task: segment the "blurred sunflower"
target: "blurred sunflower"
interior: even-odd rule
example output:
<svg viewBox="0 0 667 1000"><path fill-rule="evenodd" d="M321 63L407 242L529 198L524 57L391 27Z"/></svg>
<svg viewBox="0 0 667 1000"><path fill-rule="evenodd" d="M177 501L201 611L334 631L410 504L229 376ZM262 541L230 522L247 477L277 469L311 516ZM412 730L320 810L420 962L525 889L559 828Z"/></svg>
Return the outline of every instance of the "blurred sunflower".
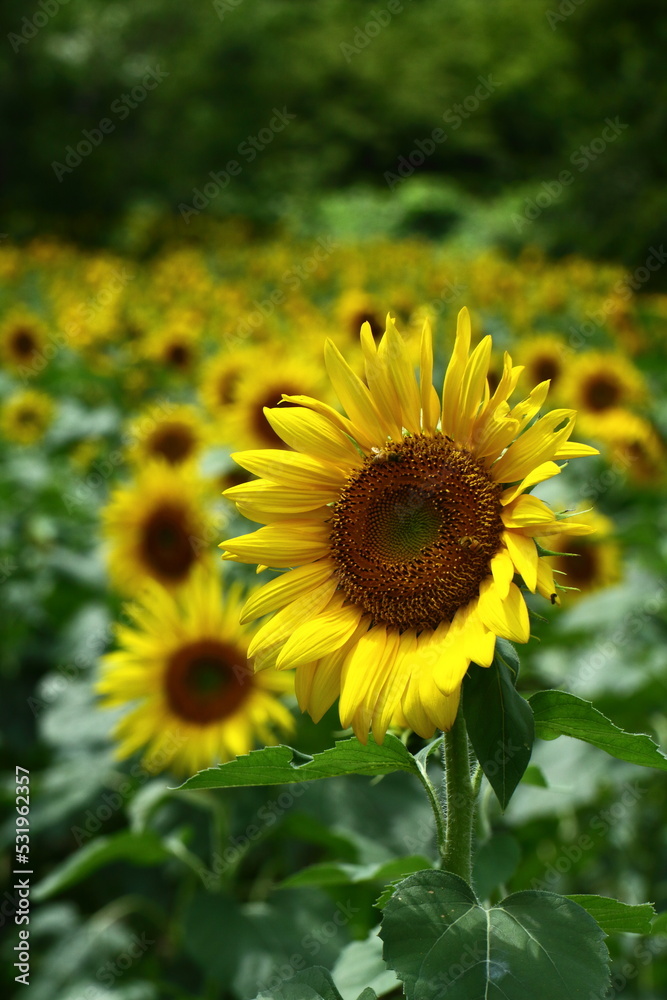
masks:
<svg viewBox="0 0 667 1000"><path fill-rule="evenodd" d="M0 327L0 355L7 367L14 371L32 366L37 360L42 358L47 339L47 329L38 317L26 310L16 310L7 316Z"/></svg>
<svg viewBox="0 0 667 1000"><path fill-rule="evenodd" d="M35 390L24 390L13 394L4 401L0 409L0 430L5 438L9 441L26 445L33 444L41 439L52 422L54 407L53 399L45 393Z"/></svg>
<svg viewBox="0 0 667 1000"><path fill-rule="evenodd" d="M276 612L256 633L248 650L257 667L297 668L296 691L300 706L318 720L340 694L340 721L365 741L370 725L377 741L382 739L393 719L402 718L419 736L430 737L435 726L449 730L457 713L462 679L471 661L490 666L497 636L525 643L529 637L528 611L514 575L519 572L529 590L551 598L556 590L548 561L539 557L534 536L589 533L589 525L558 519L544 502L526 493L529 488L561 472L555 461L597 453L592 447L570 442L576 412L559 408L532 423L547 396L548 382L541 383L513 408L507 402L522 372L505 353L503 375L492 396L486 381L492 342L487 335L470 355L470 319L466 309L460 311L454 351L444 379L443 404L432 384L433 357L430 328L423 329L419 381L415 379L406 346L389 316L384 337L377 347L369 325L363 324L361 335L367 382L358 378L332 343L324 348L327 371L347 417L318 400L302 395L286 397L292 408L267 410L267 420L292 451L249 451L234 456L238 464L262 478L228 491L245 515L266 525L253 533L223 542L224 559L291 570L253 594L244 610L244 621Z"/></svg>
<svg viewBox="0 0 667 1000"><path fill-rule="evenodd" d="M382 317L382 312L375 297L360 289L351 288L343 292L337 306L337 317L339 327L356 340L360 328L365 321L369 324L374 338L378 339L382 336L384 325Z"/></svg>
<svg viewBox="0 0 667 1000"><path fill-rule="evenodd" d="M294 728L294 718L278 697L293 690L292 677L271 671L255 675L247 662L248 638L238 623L240 606L238 589L232 588L222 594L217 576L200 567L187 585L174 595L153 581L135 604L127 607L131 625L116 626L118 649L102 658L101 676L96 686L104 708L132 707L116 726L117 757L124 758L145 747L142 764L152 773L167 768L180 773L190 773L248 752L258 743L273 743L275 731L287 732Z"/></svg>
<svg viewBox="0 0 667 1000"><path fill-rule="evenodd" d="M645 396L645 387L640 374L631 362L622 355L596 351L586 353L568 365L567 379L563 384L564 394L574 407L584 412L599 414L611 409L627 406L640 400Z"/></svg>
<svg viewBox="0 0 667 1000"><path fill-rule="evenodd" d="M205 363L203 376L200 387L200 398L207 411L214 417L222 417L227 413L230 405L234 402L236 385L248 363L248 358L253 356L250 352L241 350L223 352Z"/></svg>
<svg viewBox="0 0 667 1000"><path fill-rule="evenodd" d="M586 428L589 435L603 445L615 467L627 472L630 477L645 483L656 483L662 480L666 473L664 443L650 422L637 414L621 408L614 408L596 415L584 415L581 426Z"/></svg>
<svg viewBox="0 0 667 1000"><path fill-rule="evenodd" d="M198 327L181 321L170 320L163 326L157 327L138 347L143 358L158 363L175 374L186 374L192 371L199 353L198 334Z"/></svg>
<svg viewBox="0 0 667 1000"><path fill-rule="evenodd" d="M187 405L174 405L154 404L136 417L130 424L128 429L129 445L127 452L128 460L137 466L151 460L162 460L172 465L177 466L194 458L199 454L206 440L206 436L201 417L195 407Z"/></svg>
<svg viewBox="0 0 667 1000"><path fill-rule="evenodd" d="M521 353L524 364L524 373L523 377L526 383L532 385L546 380L550 380L550 389L552 393L560 381L566 368L565 357L565 346L561 338L557 335L545 334L532 337L522 343Z"/></svg>
<svg viewBox="0 0 667 1000"><path fill-rule="evenodd" d="M265 351L255 355L256 364L249 364L236 383L234 404L221 430L227 440L240 443L248 447L284 447L283 441L275 431L265 415L265 408L278 405L282 396L318 392L324 389L322 376L319 369L302 355L287 361Z"/></svg>
<svg viewBox="0 0 667 1000"><path fill-rule="evenodd" d="M136 480L129 485L117 488L103 512L103 533L109 545L108 558L109 572L114 583L125 592L134 593L151 577L167 587L176 587L184 582L198 563L202 561L212 529L203 507L203 486L190 471L184 476L179 469L162 462L153 462L138 471Z"/></svg>
<svg viewBox="0 0 667 1000"><path fill-rule="evenodd" d="M614 539L614 525L610 519L595 511L589 511L578 515L581 522L589 525L594 537L577 537L564 532L559 536L557 546L560 551L568 554L550 557L549 561L554 572L567 576L568 585L577 590L567 592L569 597L578 596L577 592L586 593L610 586L618 582L621 577L621 566L619 545ZM546 549L553 547L548 539L542 539Z"/></svg>

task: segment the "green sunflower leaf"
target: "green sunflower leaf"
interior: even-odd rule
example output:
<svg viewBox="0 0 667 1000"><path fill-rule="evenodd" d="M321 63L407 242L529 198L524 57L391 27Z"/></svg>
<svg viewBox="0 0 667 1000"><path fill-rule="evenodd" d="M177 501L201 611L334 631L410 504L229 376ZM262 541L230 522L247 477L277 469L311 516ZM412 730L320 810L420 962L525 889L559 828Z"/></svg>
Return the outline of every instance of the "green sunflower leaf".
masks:
<svg viewBox="0 0 667 1000"><path fill-rule="evenodd" d="M555 690L539 691L529 699L534 714L536 735L546 741L565 735L590 743L616 758L633 763L662 770L667 770L667 758L649 735L629 733L619 728L591 704L568 692Z"/></svg>
<svg viewBox="0 0 667 1000"><path fill-rule="evenodd" d="M566 897L584 908L597 922L606 934L623 933L652 934L652 921L656 913L652 903L636 904L627 904L614 898L588 894L574 894Z"/></svg>
<svg viewBox="0 0 667 1000"><path fill-rule="evenodd" d="M469 737L476 755L503 809L507 806L530 761L534 734L533 720L530 704L515 690L511 669L498 655L488 669L472 663L464 680L463 697L463 710Z"/></svg>
<svg viewBox="0 0 667 1000"><path fill-rule="evenodd" d="M267 993L260 993L256 1000L343 1000L328 971L320 966L307 970L298 972L291 978L276 988ZM377 1000L375 992L370 988L363 991L357 1000Z"/></svg>
<svg viewBox="0 0 667 1000"><path fill-rule="evenodd" d="M608 954L603 931L583 907L565 897L547 892L524 891L512 894L488 910L480 905L468 883L450 872L432 871L413 875L400 884L384 909L380 936L384 942L383 959L404 983L406 1000L439 1000L446 994L448 1000L470 1000L474 998L493 1000L524 1000L538 997L542 1000L570 1000L574 997L604 996L609 982Z"/></svg>
<svg viewBox="0 0 667 1000"><path fill-rule="evenodd" d="M255 750L226 763L198 772L179 787L185 789L234 787L285 784L353 774L371 776L404 770L420 776L420 772L413 756L399 739L388 733L383 744L379 746L371 736L366 746L354 737L336 742L334 747L310 757L284 745Z"/></svg>
<svg viewBox="0 0 667 1000"><path fill-rule="evenodd" d="M432 863L424 856L414 855L373 864L362 865L335 861L324 862L312 865L288 877L279 884L278 888L291 888L307 886L318 886L364 883L378 881L385 882L397 879L432 867Z"/></svg>
<svg viewBox="0 0 667 1000"><path fill-rule="evenodd" d="M44 900L76 884L103 866L118 861L123 861L142 866L146 866L159 864L172 857L174 852L165 841L152 831L134 832L126 829L116 834L100 837L89 842L66 860L34 887L31 894L36 901Z"/></svg>

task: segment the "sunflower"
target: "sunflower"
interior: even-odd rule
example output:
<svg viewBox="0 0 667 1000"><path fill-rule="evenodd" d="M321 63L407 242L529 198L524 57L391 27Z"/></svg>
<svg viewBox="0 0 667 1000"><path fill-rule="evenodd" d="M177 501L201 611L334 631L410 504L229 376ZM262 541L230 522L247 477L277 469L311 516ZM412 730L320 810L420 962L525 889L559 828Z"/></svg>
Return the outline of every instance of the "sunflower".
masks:
<svg viewBox="0 0 667 1000"><path fill-rule="evenodd" d="M535 546L534 536L589 533L589 525L557 518L544 502L526 493L532 486L561 472L556 460L597 453L592 447L570 442L576 412L559 408L532 423L547 396L548 382L541 383L513 408L508 403L522 370L505 353L503 377L492 395L486 379L492 343L487 335L470 355L470 319L466 309L460 311L456 340L444 381L443 404L432 384L433 355L430 328L422 333L420 376L416 381L405 344L390 317L379 346L366 323L361 332L367 382L356 377L338 350L329 342L324 351L328 374L348 416L313 398L301 395L286 397L292 408L266 410L272 428L293 451L250 451L235 455L237 463L262 478L227 491L244 515L265 525L254 533L222 542L225 558L289 571L265 585L246 604L243 621L276 612L256 633L248 650L257 667L296 668L296 691L300 706L318 720L338 696L341 721L365 741L370 727L379 741L397 716L422 737L452 726L458 707L461 682L470 662L490 666L497 636L524 643L529 639L528 611L514 574L520 574L527 588L551 598L555 591L552 571Z"/></svg>
<svg viewBox="0 0 667 1000"><path fill-rule="evenodd" d="M51 423L54 410L53 400L45 393L35 390L27 390L14 393L4 401L0 410L0 429L4 437L9 441L26 445L33 444L41 439Z"/></svg>
<svg viewBox="0 0 667 1000"><path fill-rule="evenodd" d="M177 466L196 457L205 443L205 434L201 419L197 411L193 406L161 403L152 405L132 421L128 429L129 444L128 457L133 464L140 465L153 459L164 461L172 465Z"/></svg>
<svg viewBox="0 0 667 1000"><path fill-rule="evenodd" d="M266 351L255 352L256 364L249 364L236 383L234 404L220 428L222 436L230 441L240 441L248 447L284 448L283 441L265 415L266 409L277 405L284 395L317 392L324 389L319 369L302 355L290 362L283 360L276 355L267 357Z"/></svg>
<svg viewBox="0 0 667 1000"><path fill-rule="evenodd" d="M616 470L626 472L632 478L644 483L658 483L665 477L665 450L664 443L650 422L637 414L622 408L614 408L597 415L582 415L582 425L590 436L604 446Z"/></svg>
<svg viewBox="0 0 667 1000"><path fill-rule="evenodd" d="M104 708L134 707L116 725L117 757L124 758L145 747L142 764L152 773L168 767L175 772L189 773L250 751L256 743L272 743L275 731L287 732L293 728L294 718L277 696L292 690L291 676L270 671L255 675L247 662L248 638L238 623L240 604L238 591L231 589L221 595L218 578L201 566L176 595L151 581L139 599L127 609L131 624L116 626L118 649L102 658L101 677L96 686Z"/></svg>
<svg viewBox="0 0 667 1000"><path fill-rule="evenodd" d="M567 378L563 384L564 394L574 407L586 413L601 414L608 410L629 405L642 399L646 393L642 377L630 361L619 354L592 351L583 355L568 366Z"/></svg>
<svg viewBox="0 0 667 1000"><path fill-rule="evenodd" d="M248 364L248 358L252 356L251 352L239 350L223 352L206 362L205 371L200 387L200 398L207 411L214 417L221 417L226 415L235 398L235 389L239 379Z"/></svg>
<svg viewBox="0 0 667 1000"><path fill-rule="evenodd" d="M523 377L527 384L533 385L546 380L550 380L550 388L552 392L560 381L566 368L565 357L565 345L558 335L544 334L530 338L522 343L522 361L524 365Z"/></svg>
<svg viewBox="0 0 667 1000"><path fill-rule="evenodd" d="M559 536L557 546L560 551L567 554L550 557L549 561L554 572L567 576L569 586L575 589L569 594L586 593L605 588L618 582L621 577L619 544L613 539L614 527L610 519L595 511L590 511L580 515L580 520L589 526L594 534L594 538L572 536L565 532ZM553 548L549 539L541 539L545 548Z"/></svg>
<svg viewBox="0 0 667 1000"><path fill-rule="evenodd" d="M14 371L32 367L38 361L43 361L43 353L47 340L47 333L44 324L34 315L28 311L18 310L8 315L0 328L0 354L6 365Z"/></svg>
<svg viewBox="0 0 667 1000"><path fill-rule="evenodd" d="M361 325L365 322L369 324L374 338L379 339L383 331L382 313L375 298L368 293L360 289L348 289L341 296L337 306L337 313L341 328L347 332L350 337L356 338Z"/></svg>
<svg viewBox="0 0 667 1000"><path fill-rule="evenodd" d="M189 470L187 476L166 463L152 462L139 471L133 483L116 489L103 513L103 532L109 544L108 562L111 579L123 591L133 593L144 584L147 578L152 578L171 589L185 582L193 569L202 560L213 529L203 508L203 486Z"/></svg>
<svg viewBox="0 0 667 1000"><path fill-rule="evenodd" d="M198 335L201 323L194 318L187 322L182 317L171 319L163 326L157 328L139 347L147 360L156 362L173 373L180 375L189 373L194 366L199 352Z"/></svg>

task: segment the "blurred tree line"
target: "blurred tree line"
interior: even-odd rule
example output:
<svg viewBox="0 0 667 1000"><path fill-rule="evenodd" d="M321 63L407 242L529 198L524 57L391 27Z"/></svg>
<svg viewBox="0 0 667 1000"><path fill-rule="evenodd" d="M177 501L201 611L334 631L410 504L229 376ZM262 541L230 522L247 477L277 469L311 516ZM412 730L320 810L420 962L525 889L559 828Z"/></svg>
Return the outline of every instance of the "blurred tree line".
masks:
<svg viewBox="0 0 667 1000"><path fill-rule="evenodd" d="M155 0L3 0L0 102L5 139L0 165L2 228L18 238L48 229L93 242L111 241L136 214L175 219L187 234L183 205L210 216L236 213L270 224L287 219L317 220L328 200L354 214L365 198L364 224L438 236L467 225L511 249L533 241L556 253L575 251L639 264L664 237L667 202L665 175L667 8L660 0L446 0L317 0L221 0L192 4ZM291 117L277 130L276 110ZM567 184L558 180L564 170L573 176ZM358 192L345 203L343 192Z"/></svg>

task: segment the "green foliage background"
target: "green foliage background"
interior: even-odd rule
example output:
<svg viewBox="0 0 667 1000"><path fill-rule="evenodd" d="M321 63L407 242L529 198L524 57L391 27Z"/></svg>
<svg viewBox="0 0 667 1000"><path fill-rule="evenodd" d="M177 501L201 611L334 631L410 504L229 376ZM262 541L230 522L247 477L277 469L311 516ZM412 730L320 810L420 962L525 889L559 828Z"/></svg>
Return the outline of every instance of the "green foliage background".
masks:
<svg viewBox="0 0 667 1000"><path fill-rule="evenodd" d="M516 249L526 238L510 218L571 164L572 155L598 138L608 117L628 126L604 152L574 170L575 180L541 215L528 237L557 252L573 251L638 264L664 235L667 195L664 183L667 82L664 72L667 10L653 0L546 0L534 4L515 0L406 0L375 38L364 27L387 8L360 0L251 0L177 4L164 0L138 0L134 3L79 0L60 6L42 29L24 26L34 13L22 0L5 0L1 14L0 110L7 138L0 208L12 232L37 233L47 221L94 242L120 236L115 223L138 206L170 214L237 154L239 144L268 124L274 106L286 108L297 117L211 206L212 213L242 212L263 222L311 220L329 197L340 207L340 191L357 187L372 197L365 224L441 234L468 222L473 233L490 230L496 242ZM58 182L51 165L110 113L110 106L156 64L169 75L124 121L112 113L115 129L76 171ZM458 126L444 124L448 137L410 178L409 189L390 199L384 175L443 123L443 114L475 92L480 77L495 81L492 95Z"/></svg>

